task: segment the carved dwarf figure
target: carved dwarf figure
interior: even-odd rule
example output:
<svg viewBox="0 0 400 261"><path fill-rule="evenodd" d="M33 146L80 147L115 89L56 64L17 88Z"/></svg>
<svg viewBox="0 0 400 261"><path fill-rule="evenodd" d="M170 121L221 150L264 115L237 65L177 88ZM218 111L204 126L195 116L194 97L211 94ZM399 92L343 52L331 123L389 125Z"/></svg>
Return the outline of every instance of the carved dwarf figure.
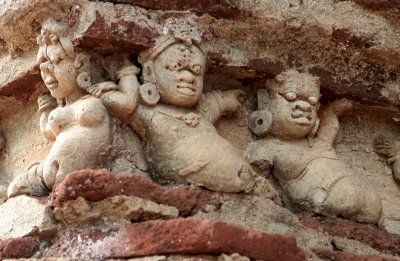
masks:
<svg viewBox="0 0 400 261"><path fill-rule="evenodd" d="M333 148L334 142L339 129L338 117L353 107L352 103L345 99L337 100L327 105L321 113L319 121L318 114L320 93L319 88L319 79L307 73L300 73L295 70L287 70L276 77L269 85L269 90L264 99L259 97L259 110L254 113L251 119L253 131L264 138L249 146L249 159L251 163L263 170L269 171L273 169L273 174L289 197L303 208L318 213L330 215L338 215L364 222L377 223L381 214L381 200L371 186L340 159Z"/></svg>
<svg viewBox="0 0 400 261"><path fill-rule="evenodd" d="M55 141L47 157L43 162L33 164L23 173L15 178L8 188L8 196L12 197L20 194L45 195L54 185L60 183L71 171L87 168L99 168L99 158L108 151L112 141L112 121L109 112L100 99L88 94L88 90L108 90L118 88L133 89L132 85L138 84L136 75L139 71L135 66L127 65L118 72L119 86L111 82L104 82L92 85L94 73L91 69L93 57L86 52L74 50L71 42L67 36L67 28L60 24L53 21L49 21L44 24L38 39L40 47L37 58L43 80L50 93L46 93L39 97L40 129L47 139Z"/></svg>
<svg viewBox="0 0 400 261"><path fill-rule="evenodd" d="M242 157L240 151L218 134L213 124L222 116L237 111L241 105L239 100L244 94L241 90L213 91L203 94L203 81L205 69L206 53L201 43L201 38L199 32L187 25L180 25L169 29L169 33L157 41L154 47L140 54L139 61L143 67L142 78L144 82L137 91L140 101L136 104L131 104L135 110L129 115L128 122L146 143L146 155L149 164L158 178L178 182L200 185L216 191L231 192L250 191L254 185L254 172L251 167ZM112 98L114 91L103 93L102 98L111 107L116 105L121 100Z"/></svg>

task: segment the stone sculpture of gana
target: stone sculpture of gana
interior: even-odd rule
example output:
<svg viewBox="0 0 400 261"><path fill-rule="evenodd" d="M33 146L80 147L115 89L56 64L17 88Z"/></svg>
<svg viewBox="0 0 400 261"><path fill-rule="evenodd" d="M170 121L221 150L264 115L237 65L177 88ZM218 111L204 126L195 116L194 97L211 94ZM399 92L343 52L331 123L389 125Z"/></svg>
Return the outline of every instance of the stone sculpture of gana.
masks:
<svg viewBox="0 0 400 261"><path fill-rule="evenodd" d="M16 177L9 186L8 193L9 198L21 194L44 195L73 171L88 168L99 168L99 158L106 153L112 142L112 122L110 113L100 99L87 92L92 92L110 90L118 87L111 82L92 83L95 72L92 68L92 55L86 52L75 49L67 35L67 27L53 21L46 21L37 40L40 46L37 58L43 80L50 93L45 93L39 97L40 129L47 139L54 141L51 150L43 162L33 164L23 173ZM132 90L131 85L138 85L136 74L140 71L134 66L128 64L117 73L119 80L118 88ZM125 99L131 96L124 96Z"/></svg>
<svg viewBox="0 0 400 261"><path fill-rule="evenodd" d="M251 127L256 134L263 137L251 145L249 149L249 159L251 163L266 171L273 169L273 174L294 203L299 205L304 209L327 215L338 215L364 222L378 223L381 215L381 201L378 195L365 179L356 173L338 157L333 147L335 139L339 129L338 117L352 108L352 104L349 100L343 99L334 101L323 108L318 119L320 93L319 88L319 79L307 73L301 73L292 69L279 74L268 86L268 96L259 97L260 110L255 112L251 119Z"/></svg>
<svg viewBox="0 0 400 261"><path fill-rule="evenodd" d="M243 158L240 151L218 134L214 124L218 118L236 111L240 108L241 104L240 100L244 94L242 90L214 91L203 93L203 81L205 69L206 52L202 45L199 31L186 24L170 27L167 33L157 41L154 47L140 54L139 61L143 66L142 77L143 83L136 92L131 92L126 95L138 95L141 99L136 103L123 105L120 99L113 97L121 95L121 90L104 92L101 97L112 111L115 106L131 106L130 110L125 110L127 117L123 117L133 128L146 143L146 153L148 162L157 178L182 183L189 183L202 186L215 191L232 192L251 191L254 186L255 174L251 167Z"/></svg>

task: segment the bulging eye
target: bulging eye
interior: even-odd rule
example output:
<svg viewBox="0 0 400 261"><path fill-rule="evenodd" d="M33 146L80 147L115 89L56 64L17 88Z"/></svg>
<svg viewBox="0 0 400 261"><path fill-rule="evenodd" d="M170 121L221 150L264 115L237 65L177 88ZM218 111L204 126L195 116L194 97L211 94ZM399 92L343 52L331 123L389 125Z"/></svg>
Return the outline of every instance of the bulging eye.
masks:
<svg viewBox="0 0 400 261"><path fill-rule="evenodd" d="M295 92L291 91L284 94L285 99L289 101L293 101L296 100L297 96Z"/></svg>
<svg viewBox="0 0 400 261"><path fill-rule="evenodd" d="M312 96L308 98L308 102L312 105L314 106L317 105L318 101L318 98L313 96Z"/></svg>
<svg viewBox="0 0 400 261"><path fill-rule="evenodd" d="M191 70L194 74L199 75L201 74L201 65L197 64L191 66Z"/></svg>

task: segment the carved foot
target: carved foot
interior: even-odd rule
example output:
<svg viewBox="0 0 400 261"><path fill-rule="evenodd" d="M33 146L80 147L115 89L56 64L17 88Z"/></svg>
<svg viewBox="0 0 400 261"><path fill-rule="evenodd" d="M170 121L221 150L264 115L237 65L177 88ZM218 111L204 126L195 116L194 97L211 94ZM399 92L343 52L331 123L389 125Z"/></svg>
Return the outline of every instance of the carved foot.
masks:
<svg viewBox="0 0 400 261"><path fill-rule="evenodd" d="M42 168L41 164L37 163L28 168L25 172L15 178L8 188L7 192L8 198L15 197L15 196L25 194L35 196L46 196L49 192L48 188L44 184L41 176Z"/></svg>

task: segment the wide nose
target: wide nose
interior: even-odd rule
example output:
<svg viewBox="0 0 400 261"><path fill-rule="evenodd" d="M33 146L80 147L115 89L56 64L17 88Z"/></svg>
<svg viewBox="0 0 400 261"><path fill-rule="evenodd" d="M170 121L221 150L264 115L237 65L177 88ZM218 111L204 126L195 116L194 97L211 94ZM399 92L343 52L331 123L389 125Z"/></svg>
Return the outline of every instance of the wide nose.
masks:
<svg viewBox="0 0 400 261"><path fill-rule="evenodd" d="M299 100L295 102L295 109L298 110L304 111L307 112L311 110L311 104L308 103L308 102L300 100Z"/></svg>
<svg viewBox="0 0 400 261"><path fill-rule="evenodd" d="M187 70L182 70L184 71L181 71L178 78L180 82L191 83L193 83L195 81L195 77L191 72Z"/></svg>

